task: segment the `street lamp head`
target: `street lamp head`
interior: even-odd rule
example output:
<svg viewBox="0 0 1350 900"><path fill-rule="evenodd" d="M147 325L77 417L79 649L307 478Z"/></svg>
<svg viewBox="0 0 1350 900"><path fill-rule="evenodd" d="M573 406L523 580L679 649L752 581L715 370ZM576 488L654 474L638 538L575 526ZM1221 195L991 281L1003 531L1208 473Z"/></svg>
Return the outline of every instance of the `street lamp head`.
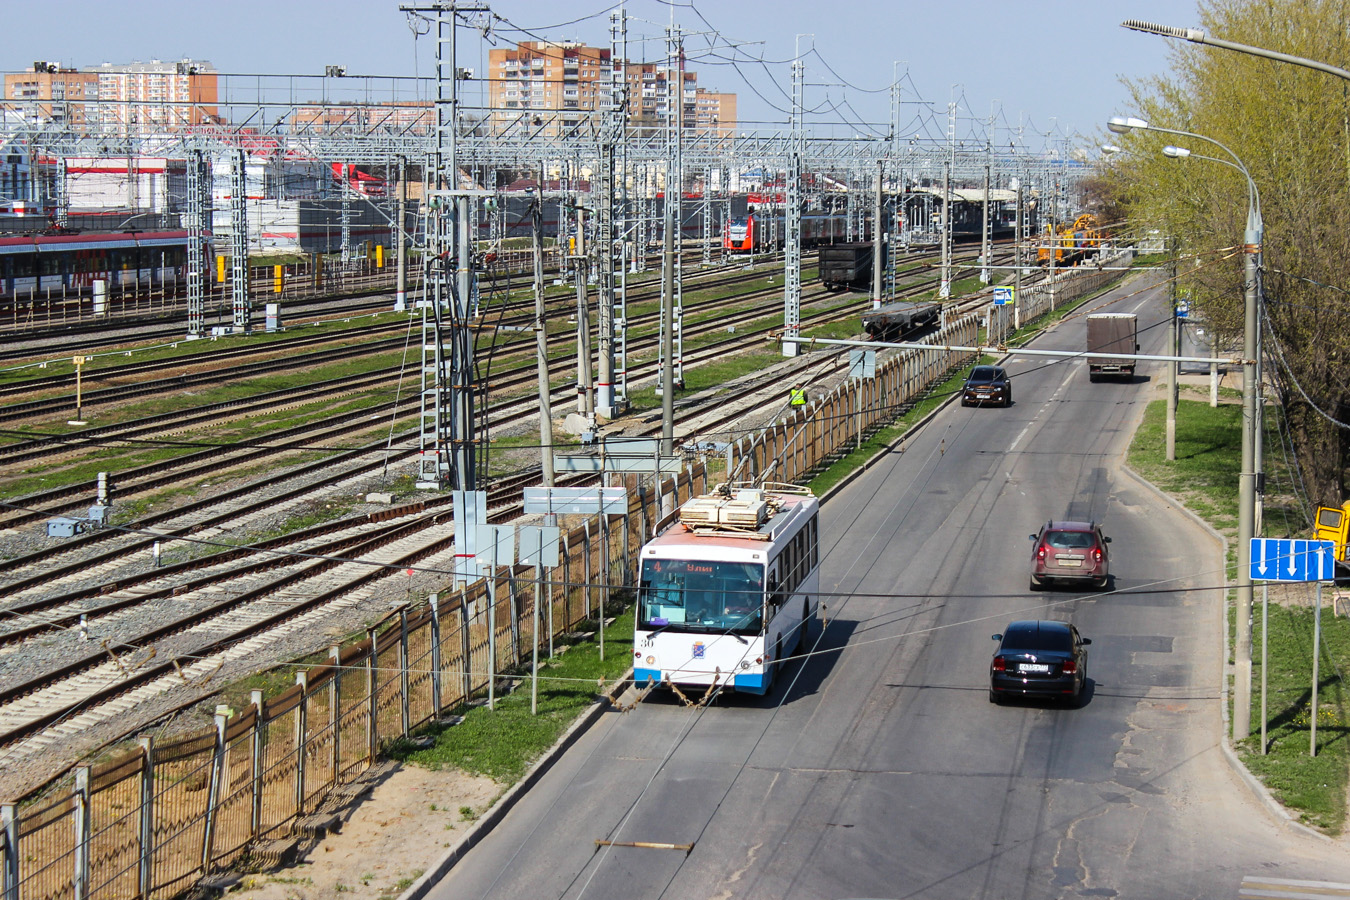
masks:
<svg viewBox="0 0 1350 900"><path fill-rule="evenodd" d="M1162 149L1163 155L1173 158L1185 158L1191 156L1191 150L1173 145L1168 145Z"/></svg>
<svg viewBox="0 0 1350 900"><path fill-rule="evenodd" d="M1108 120L1107 127L1112 133L1124 134L1137 129L1149 129L1149 123L1144 120L1132 117L1113 117Z"/></svg>
<svg viewBox="0 0 1350 900"><path fill-rule="evenodd" d="M1107 144L1101 146L1102 153L1113 154L1123 152L1119 146Z"/></svg>
<svg viewBox="0 0 1350 900"><path fill-rule="evenodd" d="M1177 38L1203 43L1205 36L1205 31L1189 28L1180 28L1156 24L1138 20L1127 20L1122 23L1122 27L1129 29L1162 36Z"/></svg>

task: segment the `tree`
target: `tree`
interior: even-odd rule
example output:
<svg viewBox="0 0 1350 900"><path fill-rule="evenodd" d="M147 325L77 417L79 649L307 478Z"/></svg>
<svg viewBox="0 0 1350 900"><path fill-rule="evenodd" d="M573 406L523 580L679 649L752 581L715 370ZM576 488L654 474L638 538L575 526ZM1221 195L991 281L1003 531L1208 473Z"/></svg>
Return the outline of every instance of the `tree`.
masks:
<svg viewBox="0 0 1350 900"><path fill-rule="evenodd" d="M1312 503L1339 504L1345 496L1350 443L1346 403L1350 378L1350 82L1300 67L1186 42L1172 49L1172 74L1130 85L1140 116L1154 125L1205 135L1229 147L1246 166L1259 190L1263 216L1263 342L1266 382L1273 385L1307 497ZM1228 166L1195 158L1195 154L1227 160L1222 150L1205 142L1142 131L1120 136L1129 156L1110 168L1115 187L1124 194L1132 218L1154 222L1178 242L1188 260L1180 280L1191 292L1193 306L1237 347L1243 326L1242 240L1248 203L1246 179ZM1350 0L1205 0L1198 11L1203 29L1216 37L1350 68ZM1190 159L1171 159L1159 152L1166 143L1192 150Z"/></svg>

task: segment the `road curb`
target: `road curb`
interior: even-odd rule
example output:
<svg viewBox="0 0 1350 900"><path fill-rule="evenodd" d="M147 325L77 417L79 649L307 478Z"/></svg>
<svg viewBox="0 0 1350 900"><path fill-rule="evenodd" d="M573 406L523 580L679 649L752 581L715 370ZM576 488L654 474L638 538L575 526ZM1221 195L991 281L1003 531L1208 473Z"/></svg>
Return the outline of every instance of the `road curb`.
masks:
<svg viewBox="0 0 1350 900"><path fill-rule="evenodd" d="M615 708L617 699L632 685L633 670L630 668L611 689L574 721L545 754L532 765L468 831L407 889L396 900L422 900L437 883L475 846L485 838L516 804L542 777L562 755L603 715Z"/></svg>
<svg viewBox="0 0 1350 900"><path fill-rule="evenodd" d="M1232 673L1230 666L1225 662L1220 698L1221 721L1224 727L1219 746L1232 771L1247 787L1254 797L1276 818L1281 820L1294 830L1330 843L1335 842L1331 837L1298 821L1285 807L1276 800L1266 785L1250 772L1232 746L1228 700L1228 675ZM1197 514L1125 463L1122 468L1127 475L1208 533L1220 543L1221 559L1226 563L1229 545L1227 539ZM1227 630L1230 583L1223 592L1221 633L1223 637L1222 659L1228 659L1228 634Z"/></svg>

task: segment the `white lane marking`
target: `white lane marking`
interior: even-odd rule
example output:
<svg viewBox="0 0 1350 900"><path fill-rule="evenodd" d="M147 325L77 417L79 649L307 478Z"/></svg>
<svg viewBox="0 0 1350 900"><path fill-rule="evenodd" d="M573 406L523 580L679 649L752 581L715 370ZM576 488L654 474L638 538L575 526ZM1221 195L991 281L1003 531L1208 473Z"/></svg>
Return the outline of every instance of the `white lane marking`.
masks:
<svg viewBox="0 0 1350 900"><path fill-rule="evenodd" d="M1014 452L1018 445L1029 432L1040 416L1052 403L1057 402L1060 396L1065 390L1071 381L1080 371L1076 366L1067 366L1065 375L1058 387L1049 399L1043 402L1037 411L1010 444L1006 452L1010 454Z"/></svg>

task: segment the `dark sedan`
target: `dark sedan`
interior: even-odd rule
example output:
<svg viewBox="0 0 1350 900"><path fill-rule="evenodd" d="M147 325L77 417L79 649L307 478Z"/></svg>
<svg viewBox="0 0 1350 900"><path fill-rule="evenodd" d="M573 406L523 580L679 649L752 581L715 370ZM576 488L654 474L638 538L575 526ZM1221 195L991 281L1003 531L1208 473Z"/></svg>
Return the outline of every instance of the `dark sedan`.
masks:
<svg viewBox="0 0 1350 900"><path fill-rule="evenodd" d="M1091 643L1091 639L1083 638L1072 624L1045 620L1012 621L1003 633L991 636L1000 643L991 663L989 698L991 703L1001 703L1005 696L1032 696L1065 699L1078 706L1087 676L1087 654L1085 647Z"/></svg>
<svg viewBox="0 0 1350 900"><path fill-rule="evenodd" d="M961 389L961 406L989 406L996 405L1007 407L1012 403L1012 387L1006 371L1000 366L975 366Z"/></svg>

